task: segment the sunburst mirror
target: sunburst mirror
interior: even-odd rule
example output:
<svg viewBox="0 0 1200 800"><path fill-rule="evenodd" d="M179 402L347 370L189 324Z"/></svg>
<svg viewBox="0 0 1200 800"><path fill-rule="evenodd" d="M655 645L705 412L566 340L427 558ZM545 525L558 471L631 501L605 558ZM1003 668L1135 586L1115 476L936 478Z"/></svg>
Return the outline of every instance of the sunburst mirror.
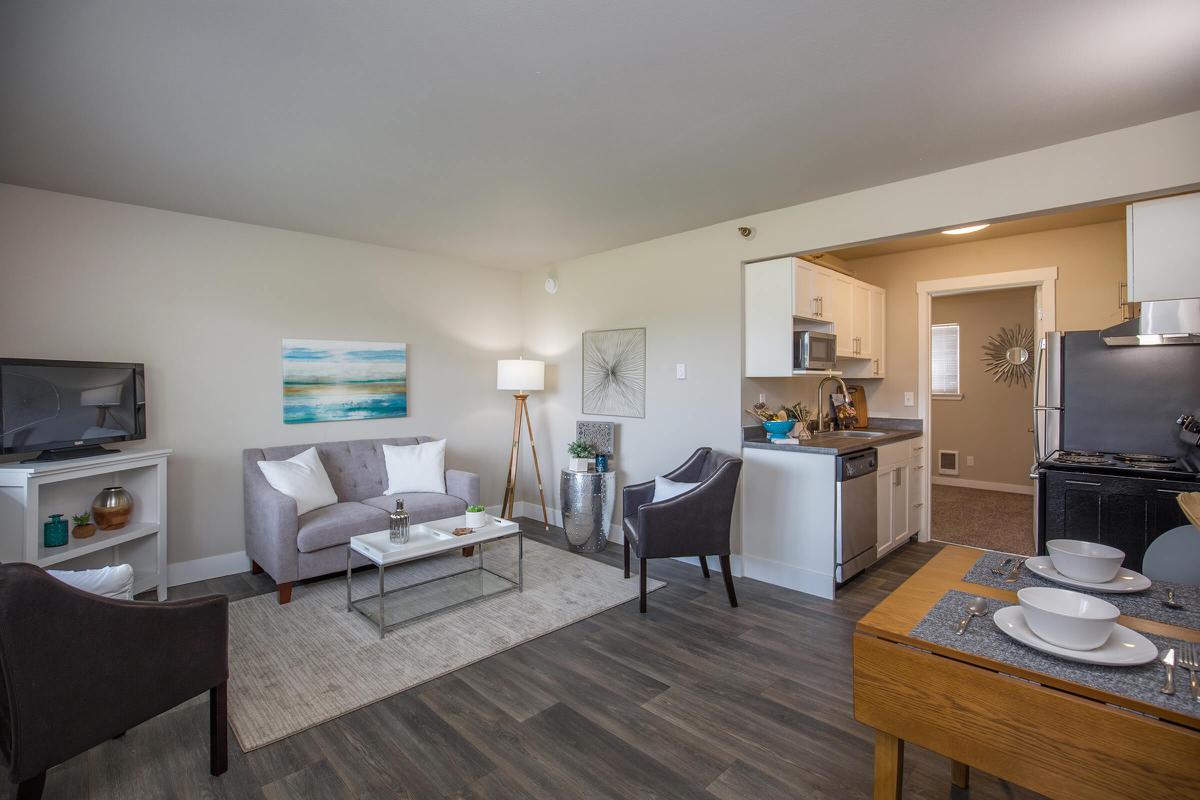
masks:
<svg viewBox="0 0 1200 800"><path fill-rule="evenodd" d="M1033 377L1034 364L1031 356L1034 346L1034 330L1019 324L1014 328L1001 327L999 333L990 337L983 347L984 355L981 360L985 363L985 371L993 375L993 382L1003 381L1008 386L1015 384L1023 387L1029 385Z"/></svg>

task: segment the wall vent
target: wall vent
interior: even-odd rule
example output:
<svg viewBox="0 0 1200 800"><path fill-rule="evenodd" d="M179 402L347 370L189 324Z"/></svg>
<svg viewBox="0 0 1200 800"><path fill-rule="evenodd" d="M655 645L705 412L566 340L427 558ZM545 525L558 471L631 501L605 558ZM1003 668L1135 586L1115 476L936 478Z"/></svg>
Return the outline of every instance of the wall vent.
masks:
<svg viewBox="0 0 1200 800"><path fill-rule="evenodd" d="M959 473L959 452L948 450L938 450L938 468L939 474L944 475L957 476Z"/></svg>

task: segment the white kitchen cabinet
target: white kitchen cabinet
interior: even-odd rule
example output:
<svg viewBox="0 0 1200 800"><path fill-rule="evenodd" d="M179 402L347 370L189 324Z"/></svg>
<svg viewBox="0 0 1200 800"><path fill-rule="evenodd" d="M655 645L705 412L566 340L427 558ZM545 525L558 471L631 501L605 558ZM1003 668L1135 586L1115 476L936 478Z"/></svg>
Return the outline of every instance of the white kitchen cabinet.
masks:
<svg viewBox="0 0 1200 800"><path fill-rule="evenodd" d="M795 257L746 264L744 268L744 356L746 377L788 377L793 375L793 332L799 328L833 332L838 338L838 370L849 378L883 377L884 290Z"/></svg>
<svg viewBox="0 0 1200 800"><path fill-rule="evenodd" d="M919 438L878 447L877 500L877 554L881 556L919 531L921 526L921 480L919 455L914 455L913 444Z"/></svg>
<svg viewBox="0 0 1200 800"><path fill-rule="evenodd" d="M1196 259L1200 250L1200 192L1130 204L1126 209L1127 235L1127 275L1129 300L1135 302L1200 297L1200 262Z"/></svg>

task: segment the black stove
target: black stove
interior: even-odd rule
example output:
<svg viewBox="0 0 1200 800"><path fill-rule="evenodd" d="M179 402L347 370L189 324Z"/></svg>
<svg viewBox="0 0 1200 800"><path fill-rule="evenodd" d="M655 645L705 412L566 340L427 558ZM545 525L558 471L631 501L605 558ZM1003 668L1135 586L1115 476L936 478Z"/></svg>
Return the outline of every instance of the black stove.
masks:
<svg viewBox="0 0 1200 800"><path fill-rule="evenodd" d="M1091 472L1162 478L1187 481L1192 480L1200 481L1200 465L1184 459L1148 453L1111 453L1076 450L1057 450L1040 465L1045 468L1082 472Z"/></svg>

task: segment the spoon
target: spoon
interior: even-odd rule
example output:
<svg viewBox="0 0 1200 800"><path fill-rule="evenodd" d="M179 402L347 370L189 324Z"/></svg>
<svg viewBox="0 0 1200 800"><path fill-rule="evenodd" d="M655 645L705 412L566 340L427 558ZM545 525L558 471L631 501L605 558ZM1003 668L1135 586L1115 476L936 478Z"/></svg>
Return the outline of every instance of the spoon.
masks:
<svg viewBox="0 0 1200 800"><path fill-rule="evenodd" d="M985 615L987 608L987 601L982 597L977 596L972 600L968 606L968 614L962 618L955 635L963 635L972 618Z"/></svg>
<svg viewBox="0 0 1200 800"><path fill-rule="evenodd" d="M1176 610L1184 608L1183 604L1178 602L1175 597L1173 588L1168 588L1166 598L1163 602L1163 605L1171 609Z"/></svg>

